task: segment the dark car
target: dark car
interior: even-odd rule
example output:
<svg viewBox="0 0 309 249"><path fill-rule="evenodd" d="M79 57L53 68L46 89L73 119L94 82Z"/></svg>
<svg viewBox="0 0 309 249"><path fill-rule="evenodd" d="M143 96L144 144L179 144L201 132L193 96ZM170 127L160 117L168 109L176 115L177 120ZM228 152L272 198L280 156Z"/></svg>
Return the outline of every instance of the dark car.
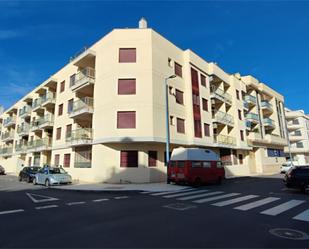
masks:
<svg viewBox="0 0 309 249"><path fill-rule="evenodd" d="M286 187L291 188L297 188L301 190L303 192L305 192L309 185L309 166L296 166L288 170L288 171L285 175L284 180Z"/></svg>
<svg viewBox="0 0 309 249"><path fill-rule="evenodd" d="M0 175L5 175L5 170L0 164Z"/></svg>
<svg viewBox="0 0 309 249"><path fill-rule="evenodd" d="M25 167L20 171L19 176L19 181L25 181L29 183L32 182L35 175L40 169L41 168L36 166L33 166L29 167Z"/></svg>

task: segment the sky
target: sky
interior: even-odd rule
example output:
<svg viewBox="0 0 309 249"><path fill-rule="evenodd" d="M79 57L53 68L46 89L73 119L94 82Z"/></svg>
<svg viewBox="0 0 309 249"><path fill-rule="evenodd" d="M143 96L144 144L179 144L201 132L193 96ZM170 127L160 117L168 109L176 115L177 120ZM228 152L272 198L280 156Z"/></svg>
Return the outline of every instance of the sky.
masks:
<svg viewBox="0 0 309 249"><path fill-rule="evenodd" d="M70 58L84 47L89 46L115 28L134 28L138 26L138 22L141 17L145 17L148 22L148 26L155 30L182 49L190 49L209 62L215 62L228 73L234 73L238 72L242 75L252 75L260 81L268 85L284 96L286 107L293 109L302 109L309 114L309 1L252 1L248 0L238 1L178 1L174 0L162 1L149 1L145 0L135 1L62 1L58 0L48 1L6 1L0 0L0 76L0 104L7 108L14 104L18 100L61 68L68 62Z"/></svg>

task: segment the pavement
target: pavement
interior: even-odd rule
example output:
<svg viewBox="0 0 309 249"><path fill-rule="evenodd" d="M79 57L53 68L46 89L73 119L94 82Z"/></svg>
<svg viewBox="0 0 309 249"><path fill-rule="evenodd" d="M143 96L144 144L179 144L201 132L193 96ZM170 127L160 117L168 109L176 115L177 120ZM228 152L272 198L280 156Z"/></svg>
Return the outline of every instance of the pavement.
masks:
<svg viewBox="0 0 309 249"><path fill-rule="evenodd" d="M298 191L285 188L280 175L269 177L251 177L237 178L224 181L222 185L209 185L198 188L187 187L179 190L163 191L65 191L63 189L47 188L30 184L15 182L11 176L0 176L0 248L143 248L309 248L309 194L303 194Z"/></svg>

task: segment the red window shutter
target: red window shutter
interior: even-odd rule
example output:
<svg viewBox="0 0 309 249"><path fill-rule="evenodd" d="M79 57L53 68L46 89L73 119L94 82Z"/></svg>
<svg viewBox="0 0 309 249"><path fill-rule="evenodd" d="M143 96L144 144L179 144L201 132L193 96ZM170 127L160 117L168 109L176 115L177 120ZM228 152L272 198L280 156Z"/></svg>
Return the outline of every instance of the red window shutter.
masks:
<svg viewBox="0 0 309 249"><path fill-rule="evenodd" d="M56 140L60 140L61 138L61 127L59 127L58 129L57 127L56 134Z"/></svg>
<svg viewBox="0 0 309 249"><path fill-rule="evenodd" d="M207 100L203 98L202 101L202 106L204 111L208 111L208 100Z"/></svg>
<svg viewBox="0 0 309 249"><path fill-rule="evenodd" d="M138 151L121 151L120 154L120 167L138 167Z"/></svg>
<svg viewBox="0 0 309 249"><path fill-rule="evenodd" d="M119 51L119 62L122 63L132 63L136 62L136 48L120 48Z"/></svg>
<svg viewBox="0 0 309 249"><path fill-rule="evenodd" d="M70 114L73 110L73 105L74 101L75 100L71 99L69 101L68 99L68 103L67 112Z"/></svg>
<svg viewBox="0 0 309 249"><path fill-rule="evenodd" d="M71 125L67 125L66 128L66 137L71 137L72 129L72 125L70 124Z"/></svg>
<svg viewBox="0 0 309 249"><path fill-rule="evenodd" d="M175 75L180 76L178 77L182 77L182 66L179 64L175 62L175 66L174 69Z"/></svg>
<svg viewBox="0 0 309 249"><path fill-rule="evenodd" d="M198 83L199 85L198 77L198 73L195 69L191 68L191 78L193 91L196 90L194 91L198 91L199 88Z"/></svg>
<svg viewBox="0 0 309 249"><path fill-rule="evenodd" d="M204 123L204 136L210 136L210 128L209 124Z"/></svg>
<svg viewBox="0 0 309 249"><path fill-rule="evenodd" d="M177 118L177 132L180 133L185 133L185 120L180 118Z"/></svg>
<svg viewBox="0 0 309 249"><path fill-rule="evenodd" d="M117 128L136 128L136 112L134 111L121 111L117 112Z"/></svg>
<svg viewBox="0 0 309 249"><path fill-rule="evenodd" d="M148 163L149 167L153 167L157 166L157 151L148 151Z"/></svg>
<svg viewBox="0 0 309 249"><path fill-rule="evenodd" d="M206 77L205 76L201 74L201 85L206 87Z"/></svg>
<svg viewBox="0 0 309 249"><path fill-rule="evenodd" d="M60 92L63 92L65 89L65 81L62 81L60 84Z"/></svg>
<svg viewBox="0 0 309 249"><path fill-rule="evenodd" d="M70 167L70 158L71 154L66 154L64 155L64 159L63 166L66 167Z"/></svg>
<svg viewBox="0 0 309 249"><path fill-rule="evenodd" d="M181 104L185 103L184 102L183 97L183 92L179 90L176 89L176 103Z"/></svg>
<svg viewBox="0 0 309 249"><path fill-rule="evenodd" d="M118 79L118 93L119 95L136 94L136 79Z"/></svg>
<svg viewBox="0 0 309 249"><path fill-rule="evenodd" d="M60 104L58 108L58 116L61 116L63 113L63 104Z"/></svg>
<svg viewBox="0 0 309 249"><path fill-rule="evenodd" d="M195 137L202 137L201 130L201 122L200 120L196 120L195 119L194 124Z"/></svg>
<svg viewBox="0 0 309 249"><path fill-rule="evenodd" d="M54 159L55 163L54 161L55 166L59 166L60 159L60 155L58 154L55 155L55 161Z"/></svg>

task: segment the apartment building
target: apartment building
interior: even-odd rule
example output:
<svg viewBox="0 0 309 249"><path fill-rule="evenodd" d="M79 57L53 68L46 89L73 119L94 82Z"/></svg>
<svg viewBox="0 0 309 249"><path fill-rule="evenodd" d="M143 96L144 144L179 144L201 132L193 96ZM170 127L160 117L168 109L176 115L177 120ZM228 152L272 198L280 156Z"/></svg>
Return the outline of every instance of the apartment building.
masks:
<svg viewBox="0 0 309 249"><path fill-rule="evenodd" d="M287 128L289 136L290 146L290 150L288 146L285 149L285 153L289 156L290 151L294 162L297 161L299 165L304 165L309 163L309 116L305 114L303 110L295 110L295 111L285 108L285 115L287 123Z"/></svg>
<svg viewBox="0 0 309 249"><path fill-rule="evenodd" d="M24 165L61 165L76 179L94 182L153 182L164 181L166 177L165 154L166 131L165 126L165 79L173 74L177 77L168 80L169 121L171 149L181 146L209 148L219 154L224 164L227 176L278 172L280 164L285 160L283 150L286 143L286 135L284 129L284 97L253 77L226 73L215 63L209 63L190 50L182 50L153 30L147 27L145 20L141 20L139 28L115 29L79 55L72 58L70 62L2 114L1 163L10 171L16 172Z"/></svg>

